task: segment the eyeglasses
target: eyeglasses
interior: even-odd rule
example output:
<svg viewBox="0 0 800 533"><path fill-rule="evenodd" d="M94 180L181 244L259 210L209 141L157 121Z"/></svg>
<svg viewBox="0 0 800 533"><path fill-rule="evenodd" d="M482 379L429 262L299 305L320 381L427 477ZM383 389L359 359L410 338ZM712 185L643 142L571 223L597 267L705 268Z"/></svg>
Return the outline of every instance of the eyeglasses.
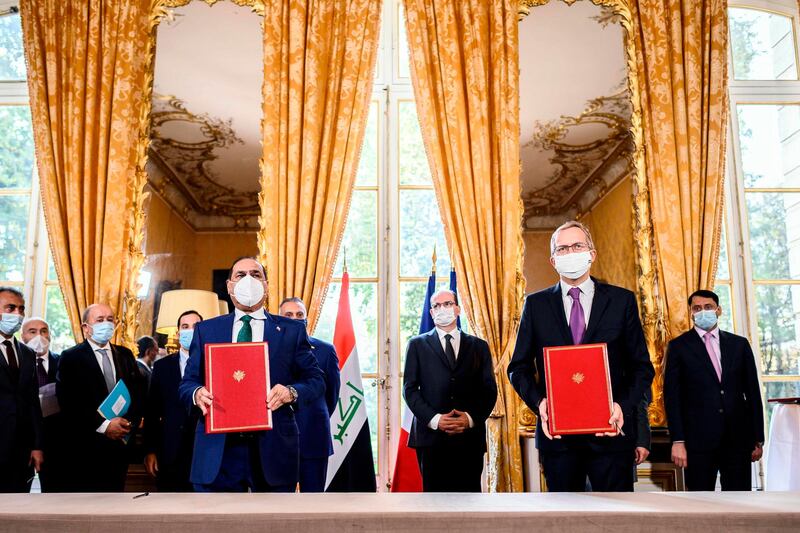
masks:
<svg viewBox="0 0 800 533"><path fill-rule="evenodd" d="M442 307L446 308L450 308L456 305L457 304L453 301L444 301L446 302L436 303L432 305L432 309L437 310Z"/></svg>
<svg viewBox="0 0 800 533"><path fill-rule="evenodd" d="M580 242L569 245L565 245L557 246L554 251L554 255L564 255L570 252L578 253L588 251L591 249L589 244L583 242Z"/></svg>

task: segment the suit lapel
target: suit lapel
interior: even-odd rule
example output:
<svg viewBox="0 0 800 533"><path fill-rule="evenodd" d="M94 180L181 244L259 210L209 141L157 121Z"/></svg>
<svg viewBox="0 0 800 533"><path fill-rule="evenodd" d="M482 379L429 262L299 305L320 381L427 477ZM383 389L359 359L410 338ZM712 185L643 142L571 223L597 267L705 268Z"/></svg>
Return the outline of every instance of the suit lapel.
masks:
<svg viewBox="0 0 800 533"><path fill-rule="evenodd" d="M94 380L99 387L103 390L106 390L106 385L103 374L102 369L99 365L94 350L87 340L82 343L82 349L83 355L87 368L91 368L94 376Z"/></svg>
<svg viewBox="0 0 800 533"><path fill-rule="evenodd" d="M719 383L719 380L707 350L706 349L704 341L693 328L689 333L688 341L694 353L701 361L701 365L704 366L713 378L714 382Z"/></svg>
<svg viewBox="0 0 800 533"><path fill-rule="evenodd" d="M585 344L590 343L593 335L597 329L598 325L602 319L604 313L608 305L609 301L605 285L595 281L594 297L593 295L590 315L590 319L582 341Z"/></svg>
<svg viewBox="0 0 800 533"><path fill-rule="evenodd" d="M729 359L732 353L730 349L730 339L727 333L719 329L720 351L721 379L722 384L726 383L726 378L731 366Z"/></svg>
<svg viewBox="0 0 800 533"><path fill-rule="evenodd" d="M14 344L20 375L20 384L22 380L28 377L35 375L35 353L33 358L27 357L23 357L23 351L18 341L14 339Z"/></svg>
<svg viewBox="0 0 800 533"><path fill-rule="evenodd" d="M48 383L53 383L56 381L57 369L57 359L51 354L53 353L48 352L48 375L47 377Z"/></svg>
<svg viewBox="0 0 800 533"><path fill-rule="evenodd" d="M433 329L432 331L426 334L426 341L431 349L439 356L445 367L451 369L450 363L443 349L438 336L436 329Z"/></svg>
<svg viewBox="0 0 800 533"><path fill-rule="evenodd" d="M460 334L460 341L459 350L456 359L456 368L460 366L465 365L469 362L468 359L471 359L472 355L472 337L462 331Z"/></svg>
<svg viewBox="0 0 800 533"><path fill-rule="evenodd" d="M3 357L3 352L0 352L0 367L2 367L8 376L10 381L11 379L11 374L10 367L7 362L6 357ZM5 339L1 337L0 338L0 342L4 341Z"/></svg>
<svg viewBox="0 0 800 533"><path fill-rule="evenodd" d="M277 350L284 332L284 328L282 328L271 318L270 314L265 312L266 318L264 322L264 328L263 341L268 343L268 351L271 359L273 354L273 350Z"/></svg>
<svg viewBox="0 0 800 533"><path fill-rule="evenodd" d="M564 309L563 297L560 284L560 282L551 288L549 300L560 331L563 338L562 345L573 345L572 335L569 329Z"/></svg>

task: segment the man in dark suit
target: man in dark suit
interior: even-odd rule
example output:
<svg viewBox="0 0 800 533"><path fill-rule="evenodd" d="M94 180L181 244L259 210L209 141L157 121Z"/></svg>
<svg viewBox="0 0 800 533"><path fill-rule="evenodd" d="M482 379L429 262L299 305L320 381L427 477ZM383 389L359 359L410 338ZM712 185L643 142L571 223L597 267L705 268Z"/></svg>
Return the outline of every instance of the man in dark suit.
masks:
<svg viewBox="0 0 800 533"><path fill-rule="evenodd" d="M242 433L205 434L205 419L200 420L197 427L190 479L197 492L294 492L298 481L299 450L298 429L293 408L305 409L324 393L323 374L314 358L305 328L299 322L267 313L264 308L266 293L266 277L264 269L253 256L236 259L231 268L227 284L235 309L233 313L201 322L196 326L190 348L190 357L180 388L181 401L188 410L197 405L204 416L215 399L204 386L205 378L204 352L206 343L268 342L271 389L266 398L267 408L272 411L273 430Z"/></svg>
<svg viewBox="0 0 800 533"><path fill-rule="evenodd" d="M82 313L82 328L85 341L62 352L58 368L56 387L62 414L62 422L69 432L69 438L62 441L70 461L64 470L70 485L66 490L72 492L120 492L124 490L130 451L126 440L139 425L145 397L145 386L133 354L128 348L110 343L115 327L115 316L108 304L91 304ZM97 410L119 380L123 380L131 395L131 403L126 415L106 420Z"/></svg>
<svg viewBox="0 0 800 533"><path fill-rule="evenodd" d="M664 400L672 447L672 458L676 466L685 468L685 479L688 490L714 491L718 472L723 490L752 490L751 463L761 458L764 433L763 405L754 355L746 338L719 329L717 322L722 312L717 295L713 291L699 290L690 295L688 302L695 327L672 340L667 347L664 386Z"/></svg>
<svg viewBox="0 0 800 533"><path fill-rule="evenodd" d="M180 315L177 322L179 346L179 353L168 355L154 363L145 412L144 445L146 452L144 462L147 472L156 479L158 490L164 492L191 492L193 488L189 480L193 450L194 436L199 416L197 409L187 410L179 399L179 388L189 357L189 349L193 335L195 325L204 319L197 311L189 310Z"/></svg>
<svg viewBox="0 0 800 533"><path fill-rule="evenodd" d="M333 413L339 398L340 380L339 361L333 345L313 337L309 337L312 352L325 376L325 394L321 396L312 404L297 411L296 416L300 434L300 492L323 492L325 488L328 458L333 452L333 448L330 424L330 418ZM279 307L279 315L300 321L307 327L305 303L299 297L291 297L283 300Z"/></svg>
<svg viewBox="0 0 800 533"><path fill-rule="evenodd" d="M0 287L0 377L0 443L0 492L29 492L34 470L39 471L44 459L42 450L43 432L36 373L36 354L13 337L22 324L25 308L24 297L19 290L9 287Z"/></svg>
<svg viewBox="0 0 800 533"><path fill-rule="evenodd" d="M140 372L145 381L149 387L154 362L158 354L159 348L157 343L153 337L149 336L142 336L137 341L137 346L138 356L136 361Z"/></svg>
<svg viewBox="0 0 800 533"><path fill-rule="evenodd" d="M647 349L634 294L626 289L598 282L589 276L590 267L597 255L588 229L576 221L570 221L556 229L551 238L551 264L559 274L561 280L555 286L526 296L516 346L508 370L510 381L527 406L537 414L536 442L549 491L584 491L587 475L594 491L632 491L637 428L635 424L625 424L634 419L636 409L651 384L654 374ZM606 342L613 399L612 416L608 422L622 431L589 435L574 435L552 438L547 427L547 393L543 362L544 347Z"/></svg>
<svg viewBox="0 0 800 533"><path fill-rule="evenodd" d="M460 312L455 293L449 290L439 290L430 297L431 314L436 327L429 332L412 338L408 342L404 374L404 398L414 416L407 446L416 449L422 477L424 492L481 492L480 481L486 444L486 422L496 402L497 390L489 348L487 342L457 329L457 320Z"/></svg>
<svg viewBox="0 0 800 533"><path fill-rule="evenodd" d="M20 340L36 353L36 373L40 396L51 388L54 392L59 356L50 350L51 337L48 323L40 317L31 317L24 320L20 333ZM42 492L61 492L64 480L61 471L63 467L63 460L62 447L59 443L63 437L60 412L55 412L44 417L44 423L43 452L47 459L39 472L39 479Z"/></svg>

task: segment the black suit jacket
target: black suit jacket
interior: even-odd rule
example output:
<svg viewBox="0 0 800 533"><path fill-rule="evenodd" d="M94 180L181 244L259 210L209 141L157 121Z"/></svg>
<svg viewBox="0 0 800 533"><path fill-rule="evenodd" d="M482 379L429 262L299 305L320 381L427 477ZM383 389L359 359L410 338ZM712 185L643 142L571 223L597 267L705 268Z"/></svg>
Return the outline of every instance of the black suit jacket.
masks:
<svg viewBox="0 0 800 533"><path fill-rule="evenodd" d="M330 426L330 418L334 411L339 399L340 385L340 375L338 358L333 344L309 336L311 351L325 375L325 394L320 396L310 404L296 410L296 419L300 436L300 459L317 458L325 458L333 454L333 447Z"/></svg>
<svg viewBox="0 0 800 533"><path fill-rule="evenodd" d="M178 353L165 357L155 362L153 366L145 411L144 444L146 453L157 453L159 470L169 471L177 464L186 465L186 477L184 481L188 483L188 477L193 445L194 435L199 416L197 410L187 411L184 405L180 402L179 387L181 379Z"/></svg>
<svg viewBox="0 0 800 533"><path fill-rule="evenodd" d="M461 332L460 344L455 367L452 369L434 328L428 333L414 337L408 341L404 375L404 399L414 415L408 445L413 448L429 447L450 439L444 432L431 429L428 425L434 415L447 413L454 409L469 413L475 425L463 434L463 438L482 452L486 449L485 422L491 413L497 398L497 388L488 344L483 339Z"/></svg>
<svg viewBox="0 0 800 533"><path fill-rule="evenodd" d="M754 355L746 338L724 331L719 332L722 375L722 382L718 379L702 339L693 328L671 341L667 347L664 387L664 399L671 441L684 441L688 450L703 451L713 450L723 445L750 451L758 443L764 441L763 406Z"/></svg>
<svg viewBox="0 0 800 533"><path fill-rule="evenodd" d="M627 436L607 437L596 437L588 435L565 436L561 439L549 440L541 433L541 422L537 420L536 442L539 449L549 451L565 450L577 445L588 445L597 450L615 450L634 449L637 438L636 409L652 382L654 371L647 349L634 294L629 290L596 281L589 320L583 340L584 344L607 343L613 399L622 409L624 417L623 430ZM547 289L528 295L525 301L514 353L507 370L512 385L528 407L538 414L538 405L547 395L543 359L543 348L573 344L564 309L560 283Z"/></svg>
<svg viewBox="0 0 800 533"><path fill-rule="evenodd" d="M128 461L127 445L110 439L96 430L105 419L96 411L108 394L102 371L90 344L86 341L62 352L58 368L56 387L63 422L70 436L65 444L69 449L70 464L76 471L69 474L75 477L69 482L77 483L73 488L90 491L98 488L92 484L103 479L107 470L119 471ZM129 444L135 441L134 431L139 427L144 400L144 384L132 352L123 346L111 345L117 380L123 379L131 395L131 405L124 418L131 422L132 431ZM83 487L77 480L90 480Z"/></svg>
<svg viewBox="0 0 800 533"><path fill-rule="evenodd" d="M23 457L27 461L31 450L41 450L43 443L43 423L38 394L38 383L36 371L35 352L13 338L13 343L19 368L18 377L14 378L5 357L0 353L0 468L13 457Z"/></svg>

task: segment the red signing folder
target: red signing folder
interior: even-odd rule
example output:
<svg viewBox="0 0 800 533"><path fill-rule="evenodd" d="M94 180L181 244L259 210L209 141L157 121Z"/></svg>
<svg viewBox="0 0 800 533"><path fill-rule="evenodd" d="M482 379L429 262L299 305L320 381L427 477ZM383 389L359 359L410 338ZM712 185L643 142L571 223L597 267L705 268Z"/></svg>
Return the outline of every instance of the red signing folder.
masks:
<svg viewBox="0 0 800 533"><path fill-rule="evenodd" d="M248 343L205 344L206 387L214 398L206 418L206 433L243 432L272 429L271 411L267 407L266 400L267 392L270 388L268 346L266 342L252 342Z"/></svg>
<svg viewBox="0 0 800 533"><path fill-rule="evenodd" d="M608 422L611 416L613 400L610 379L606 343L595 344L553 347L545 347L544 352L549 430L552 435L589 434L604 432L615 432L616 428Z"/></svg>

